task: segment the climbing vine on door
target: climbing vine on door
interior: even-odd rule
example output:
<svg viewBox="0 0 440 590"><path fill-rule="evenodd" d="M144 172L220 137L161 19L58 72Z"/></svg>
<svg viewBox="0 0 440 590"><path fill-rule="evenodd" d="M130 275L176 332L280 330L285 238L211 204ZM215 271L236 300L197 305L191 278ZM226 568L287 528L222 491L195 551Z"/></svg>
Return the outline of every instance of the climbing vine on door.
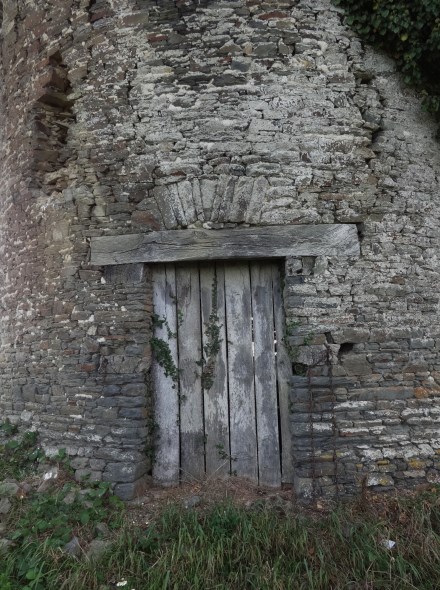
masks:
<svg viewBox="0 0 440 590"><path fill-rule="evenodd" d="M282 298L281 268L278 262L268 261L223 263L222 262L156 265L153 271L154 333L152 344L154 356L152 378L154 391L157 434L153 475L158 483L169 485L211 477L234 475L247 478L262 485L278 486L283 482L291 482L292 460L290 449L288 391L289 387L290 363L283 344L285 326Z"/></svg>

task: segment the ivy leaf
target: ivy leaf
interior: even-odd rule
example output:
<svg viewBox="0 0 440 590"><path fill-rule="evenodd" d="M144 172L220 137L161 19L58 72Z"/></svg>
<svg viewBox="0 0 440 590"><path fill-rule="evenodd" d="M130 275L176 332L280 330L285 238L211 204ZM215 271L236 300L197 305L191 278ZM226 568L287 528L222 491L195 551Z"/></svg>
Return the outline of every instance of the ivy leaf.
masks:
<svg viewBox="0 0 440 590"><path fill-rule="evenodd" d="M31 569L27 571L26 576L25 574L26 579L31 581L37 579L37 578L39 574L38 570L34 569Z"/></svg>
<svg viewBox="0 0 440 590"><path fill-rule="evenodd" d="M434 0L387 0L332 0L346 10L345 22L366 41L385 51L396 60L396 65L405 74L405 82L414 87L421 92L425 91L429 98L424 100L424 107L440 119L440 103L436 98L439 92L438 69L437 65L440 61L440 0Z"/></svg>

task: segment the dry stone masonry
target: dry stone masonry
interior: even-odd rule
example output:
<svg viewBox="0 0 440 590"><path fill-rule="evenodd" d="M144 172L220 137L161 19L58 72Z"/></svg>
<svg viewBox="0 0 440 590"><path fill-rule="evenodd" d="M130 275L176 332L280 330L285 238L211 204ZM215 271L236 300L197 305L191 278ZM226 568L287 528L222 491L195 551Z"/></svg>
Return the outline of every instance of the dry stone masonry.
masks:
<svg viewBox="0 0 440 590"><path fill-rule="evenodd" d="M361 255L288 256L285 261L284 297L288 338L294 374L291 384L290 417L295 488L300 496L354 494L363 488L386 489L440 482L440 345L439 286L440 150L433 121L422 112L418 98L402 85L392 61L366 47L342 23L341 12L327 0L4 0L1 5L0 226L0 406L1 416L39 431L48 450L66 447L78 476L111 481L120 497L133 497L151 477L154 443L153 392L150 383L152 319L151 264L93 265L89 247L94 238L186 229L225 230L241 227L289 225L357 224Z"/></svg>

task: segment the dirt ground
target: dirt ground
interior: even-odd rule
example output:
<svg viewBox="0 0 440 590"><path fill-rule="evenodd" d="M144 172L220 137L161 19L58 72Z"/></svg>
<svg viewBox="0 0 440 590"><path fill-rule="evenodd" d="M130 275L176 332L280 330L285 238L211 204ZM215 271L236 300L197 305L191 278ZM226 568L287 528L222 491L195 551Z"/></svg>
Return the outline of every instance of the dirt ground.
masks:
<svg viewBox="0 0 440 590"><path fill-rule="evenodd" d="M296 503L292 486L284 486L280 489L266 488L258 486L246 480L235 477L224 479L209 479L202 481L184 483L177 487L166 488L153 486L147 490L145 494L127 504L129 517L133 524L144 526L168 505L181 505L186 508L206 509L215 504L226 502L230 502L246 508L257 505L268 505L278 508L284 512L294 512L304 510ZM312 509L324 510L324 504L319 504Z"/></svg>
<svg viewBox="0 0 440 590"><path fill-rule="evenodd" d="M246 508L265 507L274 509L284 514L297 515L301 514L313 518L320 518L331 511L337 503L322 499L318 499L306 504L297 501L292 486L288 485L276 489L262 487L243 479L236 477L221 479L208 478L203 481L188 482L175 487L164 488L152 485L141 497L127 503L127 519L137 526L144 527L157 517L169 505L180 505L188 509L193 508L202 511L222 502L231 502L238 506ZM368 492L348 502L352 510L368 510L375 513L378 518L385 517L396 508L398 498L410 497L433 486L421 486L411 490L400 490L390 494Z"/></svg>

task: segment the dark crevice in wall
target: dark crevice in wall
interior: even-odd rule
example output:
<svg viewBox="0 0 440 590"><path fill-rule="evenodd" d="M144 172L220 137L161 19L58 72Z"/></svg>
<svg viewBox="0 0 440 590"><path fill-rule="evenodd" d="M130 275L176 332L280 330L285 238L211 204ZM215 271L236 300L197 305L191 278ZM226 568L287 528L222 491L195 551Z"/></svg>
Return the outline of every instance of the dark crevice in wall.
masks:
<svg viewBox="0 0 440 590"><path fill-rule="evenodd" d="M365 223L363 222L359 222L354 225L356 225L359 242L361 242L361 244L363 240L365 235Z"/></svg>
<svg viewBox="0 0 440 590"><path fill-rule="evenodd" d="M65 110L69 110L72 104L68 97L71 87L67 75L67 68L63 62L62 56L59 51L57 51L49 57L49 70L47 76L47 80L44 85L44 91L39 98L38 102Z"/></svg>
<svg viewBox="0 0 440 590"><path fill-rule="evenodd" d="M292 374L295 376L302 376L302 377L306 376L309 368L309 366L303 363L296 362L292 364Z"/></svg>
<svg viewBox="0 0 440 590"><path fill-rule="evenodd" d="M373 150L374 148L374 144L376 144L384 134L382 127L379 127L378 129L373 132L371 138L372 144Z"/></svg>
<svg viewBox="0 0 440 590"><path fill-rule="evenodd" d="M352 352L354 348L354 344L352 343L347 342L341 344L339 350L338 355L338 359L340 360L346 355Z"/></svg>
<svg viewBox="0 0 440 590"><path fill-rule="evenodd" d="M71 91L71 87L68 77L68 70L64 63L60 52L56 52L49 57L47 70L45 74L45 81L40 95L31 113L34 131L33 167L35 187L40 187L46 184L57 189L65 189L65 179L53 173L63 168L70 155L67 139L70 125L76 120L72 110L73 102L69 97Z"/></svg>
<svg viewBox="0 0 440 590"><path fill-rule="evenodd" d="M103 19L108 18L114 15L114 11L110 7L107 0L90 0L88 8L89 19L92 24Z"/></svg>
<svg viewBox="0 0 440 590"><path fill-rule="evenodd" d="M328 344L332 344L334 343L334 339L331 333L332 332L325 332L326 341Z"/></svg>
<svg viewBox="0 0 440 590"><path fill-rule="evenodd" d="M363 85L368 85L373 81L375 80L376 76L374 73L368 70L358 70L355 72L355 76L358 82Z"/></svg>
<svg viewBox="0 0 440 590"><path fill-rule="evenodd" d="M97 0L90 0L87 10L89 14L90 20L92 20L92 18L95 12L96 8Z"/></svg>

